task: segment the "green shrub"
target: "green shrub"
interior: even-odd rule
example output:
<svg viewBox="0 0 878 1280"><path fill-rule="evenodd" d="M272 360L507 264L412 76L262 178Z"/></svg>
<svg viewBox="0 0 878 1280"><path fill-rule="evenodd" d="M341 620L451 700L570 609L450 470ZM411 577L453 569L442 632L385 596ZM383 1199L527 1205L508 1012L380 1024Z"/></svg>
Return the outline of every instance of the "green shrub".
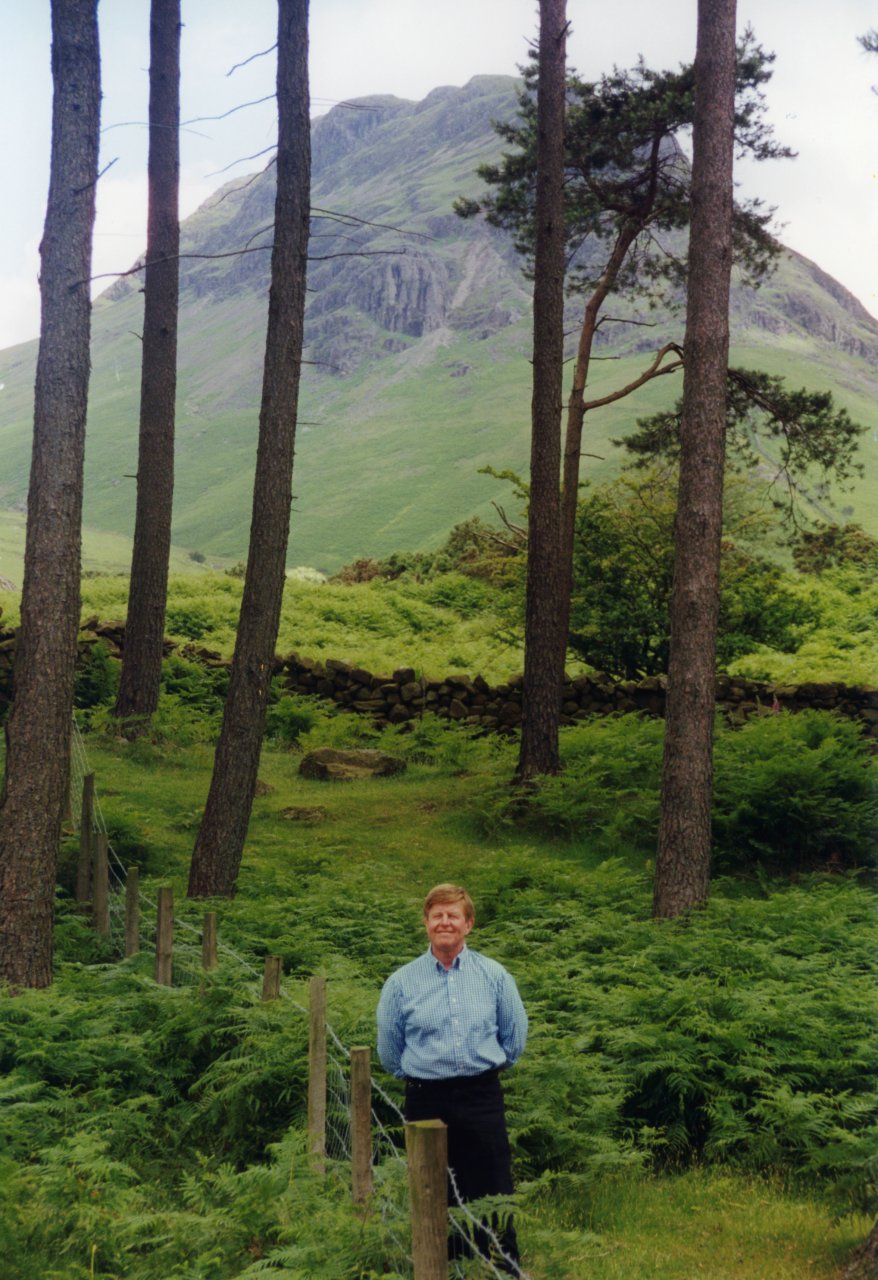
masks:
<svg viewBox="0 0 878 1280"><path fill-rule="evenodd" d="M308 698L301 695L284 694L268 706L266 721L266 737L285 746L297 746L301 736L313 729L321 715L321 711L313 698Z"/></svg>
<svg viewBox="0 0 878 1280"><path fill-rule="evenodd" d="M650 920L651 884L612 859L580 876L563 877L529 857L522 887L497 886L503 912L486 927L492 953L516 971L534 1025L529 1049L510 1079L512 1126L519 1159L529 1175L547 1169L587 1171L592 1177L644 1157L665 1168L702 1160L821 1185L848 1205L874 1203L875 1139L878 1128L878 998L874 978L874 899L849 878L825 878L750 899L725 896L719 883L707 908L669 923Z"/></svg>
<svg viewBox="0 0 878 1280"><path fill-rule="evenodd" d="M752 719L740 730L720 733L715 751L714 838L716 866L722 870L739 870L760 861L770 870L782 872L827 864L837 869L875 860L878 831L878 773L858 724L822 710L780 714Z"/></svg>
<svg viewBox="0 0 878 1280"><path fill-rule="evenodd" d="M757 863L773 874L826 867L838 870L874 861L878 847L878 770L858 724L833 714L817 710L753 718L738 730L719 723L716 736L713 824L716 871L751 870ZM649 854L655 849L659 817L663 722L634 715L595 718L561 732L563 774L543 779L525 806L504 787L487 788L480 804L483 824L520 821L554 833L573 836L610 853L624 848Z"/></svg>
<svg viewBox="0 0 878 1280"><path fill-rule="evenodd" d="M74 704L77 709L84 710L114 702L118 689L120 673L120 663L112 658L106 646L99 641L91 645L88 656L78 662L75 675Z"/></svg>
<svg viewBox="0 0 878 1280"><path fill-rule="evenodd" d="M473 617L486 608L493 608L497 592L482 580L457 572L449 572L430 580L425 587L425 598L430 604L453 610L463 618Z"/></svg>
<svg viewBox="0 0 878 1280"><path fill-rule="evenodd" d="M209 611L192 604L184 605L169 604L166 615L166 629L168 634L185 637L191 640L198 640L209 634L212 628L212 619Z"/></svg>
<svg viewBox="0 0 878 1280"><path fill-rule="evenodd" d="M615 853L620 846L646 851L654 849L658 826L663 724L660 720L633 715L596 717L562 731L560 740L564 772L556 777L545 777L522 811L518 797L501 794L501 808L509 817L522 812L526 822L557 834L576 835L593 847Z"/></svg>
<svg viewBox="0 0 878 1280"><path fill-rule="evenodd" d="M190 661L173 652L162 663L162 688L166 694L175 695L183 704L212 715L221 711L229 680L229 670L227 666L211 667L199 662Z"/></svg>

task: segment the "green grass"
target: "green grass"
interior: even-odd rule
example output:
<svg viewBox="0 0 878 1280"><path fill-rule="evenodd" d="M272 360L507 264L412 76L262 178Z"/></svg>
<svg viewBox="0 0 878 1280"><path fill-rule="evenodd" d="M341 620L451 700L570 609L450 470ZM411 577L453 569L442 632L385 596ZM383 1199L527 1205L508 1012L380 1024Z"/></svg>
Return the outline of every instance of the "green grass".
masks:
<svg viewBox="0 0 878 1280"><path fill-rule="evenodd" d="M352 587L330 583L315 583L288 578L276 651L283 654L295 651L308 657L340 659L388 675L401 666L410 666L432 678L464 672L498 681L522 670L521 650L517 645L507 646L497 641L500 622L489 595L483 597L478 584L461 583L459 607L444 603L447 593L436 585L378 580ZM172 577L166 632L183 644L193 639L230 657L234 644L242 587L241 579L204 570ZM124 619L127 609L128 578L121 575L84 579L82 617L97 615L103 620ZM19 593L0 592L4 623L15 625L19 615Z"/></svg>
<svg viewBox="0 0 878 1280"><path fill-rule="evenodd" d="M590 1280L685 1280L701 1275L711 1280L834 1280L839 1268L870 1231L872 1223L865 1213L835 1218L818 1201L786 1191L771 1180L748 1179L728 1173L696 1169L672 1178L614 1177L605 1180L580 1199L559 1188L536 1196L530 1215L537 1254L530 1268L535 1280L563 1275L588 1276Z"/></svg>
<svg viewBox="0 0 878 1280"><path fill-rule="evenodd" d="M85 574L95 573L124 575L126 585L130 571L132 548L131 539L123 534L87 527L82 530L82 569ZM0 511L0 576L9 580L20 590L23 580L26 519L23 513ZM171 573L197 575L205 571L204 566L192 560L188 552L177 546L172 546L169 563ZM5 602L11 603L13 613L17 615L17 593L0 593Z"/></svg>

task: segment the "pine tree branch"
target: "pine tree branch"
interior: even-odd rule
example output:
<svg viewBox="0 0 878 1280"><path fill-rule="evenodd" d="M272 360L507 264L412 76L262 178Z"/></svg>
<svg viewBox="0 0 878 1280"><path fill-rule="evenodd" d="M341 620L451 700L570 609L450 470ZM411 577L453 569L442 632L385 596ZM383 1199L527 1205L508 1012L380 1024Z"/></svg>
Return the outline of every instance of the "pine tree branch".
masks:
<svg viewBox="0 0 878 1280"><path fill-rule="evenodd" d="M607 405L625 397L655 377L675 372L683 366L683 350L675 343L667 343L657 354L652 364L635 380L607 396L585 403L583 407L585 412ZM669 353L675 353L679 358L671 364L659 368L662 361Z"/></svg>

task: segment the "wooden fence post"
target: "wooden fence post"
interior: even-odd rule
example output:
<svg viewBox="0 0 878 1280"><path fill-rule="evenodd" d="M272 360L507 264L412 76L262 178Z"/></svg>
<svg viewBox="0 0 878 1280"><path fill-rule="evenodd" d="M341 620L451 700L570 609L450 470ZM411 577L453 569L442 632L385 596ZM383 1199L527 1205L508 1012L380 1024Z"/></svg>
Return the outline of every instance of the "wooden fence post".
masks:
<svg viewBox="0 0 878 1280"><path fill-rule="evenodd" d="M173 891L171 887L161 887L158 891L156 946L155 981L163 985L172 986L173 935Z"/></svg>
<svg viewBox="0 0 878 1280"><path fill-rule="evenodd" d="M278 956L265 956L262 992L262 1002L270 1001L278 998L280 994L280 984L282 973L282 958Z"/></svg>
<svg viewBox="0 0 878 1280"><path fill-rule="evenodd" d="M327 1070L326 1023L326 978L313 976L309 983L310 1006L309 1035L309 1075L307 1109L309 1149L314 1171L322 1175L325 1171Z"/></svg>
<svg viewBox="0 0 878 1280"><path fill-rule="evenodd" d="M103 936L110 936L109 902L108 836L105 832L96 832L94 838L92 913L93 928Z"/></svg>
<svg viewBox="0 0 878 1280"><path fill-rule="evenodd" d="M369 1046L352 1046L350 1064L351 1133L352 1145L352 1196L354 1204L363 1205L369 1201L372 1193L371 1077L371 1056Z"/></svg>
<svg viewBox="0 0 878 1280"><path fill-rule="evenodd" d="M90 772L83 779L79 850L76 887L76 900L81 903L88 901L91 895L91 880L93 851L94 790L95 774Z"/></svg>
<svg viewBox="0 0 878 1280"><path fill-rule="evenodd" d="M125 957L127 958L137 953L140 949L139 926L139 868L135 866L127 868L125 898Z"/></svg>
<svg viewBox="0 0 878 1280"><path fill-rule="evenodd" d="M202 937L202 968L207 971L216 969L218 962L217 917L216 912L211 911L204 914Z"/></svg>
<svg viewBox="0 0 878 1280"><path fill-rule="evenodd" d="M406 1123L405 1127L412 1228L412 1253L414 1268L414 1280L446 1280L448 1268L447 1241L448 1235L447 1130L445 1124L437 1119Z"/></svg>

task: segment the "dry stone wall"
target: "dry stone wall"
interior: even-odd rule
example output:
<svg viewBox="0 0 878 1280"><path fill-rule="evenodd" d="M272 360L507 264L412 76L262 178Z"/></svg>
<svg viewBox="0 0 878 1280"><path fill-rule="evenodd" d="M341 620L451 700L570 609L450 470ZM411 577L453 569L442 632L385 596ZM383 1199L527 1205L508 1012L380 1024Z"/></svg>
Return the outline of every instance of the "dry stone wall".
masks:
<svg viewBox="0 0 878 1280"><path fill-rule="evenodd" d="M401 667L386 675L335 659L318 660L292 653L275 659L275 672L283 686L292 692L324 698L348 710L372 717L378 724L404 724L427 712L488 731L511 734L520 726L523 678L520 674L493 686L480 677L455 673L440 679L422 678L411 667ZM721 674L716 677L716 706L732 724L742 724L752 716L782 710L795 712L810 708L833 711L859 721L878 747L878 688L834 683L772 684ZM562 695L562 724L570 725L594 715L629 712L663 716L667 677L659 676L636 681L616 681L598 673L565 679ZM124 641L124 623L103 623L90 617L80 631L80 657L85 658L94 643L103 643L113 656L120 656ZM10 701L15 631L0 629L0 709ZM227 665L220 654L193 643L178 648L182 656L216 666ZM175 647L166 640L166 652Z"/></svg>
<svg viewBox="0 0 878 1280"><path fill-rule="evenodd" d="M523 677L518 675L501 684L490 685L480 676L453 674L441 679L418 678L412 668L400 668L387 676L334 659L316 660L293 654L276 660L282 683L292 691L324 697L345 708L372 716L379 723L402 724L430 710L435 715L497 732L511 732L520 725ZM716 680L716 705L733 724L743 724L750 716L780 710L798 711L808 708L831 710L861 721L868 734L878 741L878 688L852 687L837 683L791 685L771 684L720 674ZM616 681L597 673L564 679L561 724L570 725L594 715L635 711L659 717L664 714L666 676L656 676L637 681Z"/></svg>

